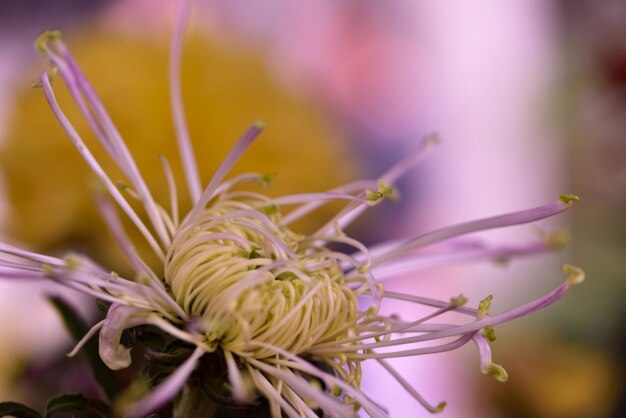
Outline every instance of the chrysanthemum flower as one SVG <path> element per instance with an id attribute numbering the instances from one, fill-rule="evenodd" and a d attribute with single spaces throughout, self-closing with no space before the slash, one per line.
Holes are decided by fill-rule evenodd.
<path id="1" fill-rule="evenodd" d="M 544 206 L 443 228 L 422 235 L 369 248 L 344 233 L 344 229 L 366 209 L 394 195 L 393 184 L 424 157 L 435 141 L 432 136 L 422 140 L 416 150 L 375 180 L 361 180 L 323 193 L 296 194 L 273 198 L 240 187 L 250 183 L 268 185 L 272 176 L 249 173 L 225 180 L 229 170 L 265 127 L 258 121 L 248 128 L 203 189 L 184 118 L 179 79 L 179 60 L 189 3 L 183 0 L 170 56 L 172 108 L 179 147 L 193 208 L 181 217 L 174 177 L 165 158 L 161 158 L 171 198 L 167 204 L 156 202 L 112 120 L 56 31 L 43 33 L 35 46 L 48 55 L 102 145 L 127 179 L 116 183 L 95 158 L 62 111 L 51 86 L 51 74 L 44 72 L 38 79 L 49 105 L 74 145 L 113 200 L 143 236 L 162 264 L 157 270 L 148 267 L 127 236 L 114 204 L 102 195 L 98 200 L 99 209 L 137 276 L 121 277 L 78 254 L 60 258 L 33 253 L 0 243 L 0 277 L 51 280 L 111 303 L 105 319 L 94 326 L 71 353 L 76 353 L 88 339 L 98 334 L 100 357 L 114 371 L 131 365 L 130 349 L 121 344 L 123 330 L 148 324 L 195 348 L 187 359 L 127 414 L 141 418 L 172 400 L 185 384 L 205 353 L 219 353 L 224 359 L 232 399 L 245 404 L 261 397 L 267 399 L 272 417 L 314 417 L 319 409 L 333 417 L 351 417 L 361 408 L 371 417 L 387 417 L 385 409 L 360 390 L 363 361 L 377 361 L 419 402 L 432 412 L 441 411 L 446 404 L 431 405 L 385 360 L 448 351 L 472 342 L 477 346 L 482 372 L 504 382 L 508 376 L 502 367 L 492 362 L 489 340 L 493 338 L 493 327 L 543 308 L 560 298 L 571 285 L 585 278 L 581 270 L 569 265 L 562 267 L 568 278 L 550 293 L 524 305 L 496 315 L 489 314 L 490 296 L 474 307 L 466 307 L 467 300 L 462 295 L 447 301 L 383 290 L 381 279 L 431 264 L 468 259 L 495 259 L 547 251 L 559 243 L 553 237 L 519 246 L 487 247 L 444 245 L 435 254 L 420 252 L 423 248 L 478 231 L 527 223 L 552 216 L 566 210 L 577 197 L 567 194 Z M 330 201 L 346 202 L 343 208 L 314 233 L 303 235 L 293 230 L 290 225 Z M 380 304 L 389 299 L 432 307 L 431 314 L 406 321 L 379 313 Z M 468 318 L 462 325 L 432 321 L 449 311 Z M 138 202 L 144 213 L 138 213 L 131 202 Z"/>

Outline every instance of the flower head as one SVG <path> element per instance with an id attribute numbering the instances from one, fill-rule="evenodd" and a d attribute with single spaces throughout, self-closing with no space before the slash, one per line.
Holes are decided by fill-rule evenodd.
<path id="1" fill-rule="evenodd" d="M 363 361 L 378 361 L 416 400 L 435 413 L 446 404 L 430 405 L 386 360 L 390 358 L 450 351 L 471 341 L 478 347 L 481 371 L 503 382 L 508 378 L 505 369 L 492 362 L 489 342 L 495 338 L 493 327 L 537 310 L 559 299 L 572 284 L 582 281 L 583 273 L 572 265 L 563 267 L 569 278 L 552 292 L 527 304 L 496 315 L 489 314 L 491 295 L 471 309 L 463 295 L 444 301 L 383 290 L 381 279 L 435 263 L 474 259 L 498 259 L 547 251 L 554 247 L 551 237 L 520 246 L 443 246 L 436 254 L 419 252 L 422 248 L 478 231 L 531 222 L 561 213 L 579 198 L 567 194 L 543 206 L 439 229 L 426 234 L 369 248 L 345 234 L 344 229 L 367 208 L 395 195 L 393 184 L 422 159 L 436 141 L 434 136 L 425 137 L 414 152 L 374 180 L 362 180 L 322 193 L 296 194 L 273 198 L 243 187 L 247 184 L 269 187 L 271 176 L 251 173 L 225 180 L 230 168 L 264 129 L 263 122 L 253 123 L 237 142 L 206 187 L 202 187 L 186 125 L 179 82 L 179 60 L 189 3 L 183 0 L 171 51 L 170 84 L 174 121 L 189 194 L 194 206 L 180 217 L 174 176 L 165 157 L 161 159 L 171 195 L 168 205 L 155 201 L 133 158 L 107 112 L 56 31 L 43 33 L 34 46 L 49 57 L 95 134 L 127 180 L 118 184 L 101 167 L 57 103 L 51 84 L 51 74 L 44 72 L 38 80 L 53 112 L 71 140 L 112 199 L 137 228 L 162 263 L 157 271 L 148 267 L 127 236 L 114 204 L 102 195 L 97 202 L 104 219 L 136 273 L 136 277 L 120 277 L 78 254 L 61 259 L 29 252 L 0 243 L 0 277 L 49 279 L 111 303 L 105 319 L 92 328 L 70 355 L 76 353 L 88 339 L 98 333 L 101 359 L 112 369 L 123 369 L 131 364 L 130 349 L 121 344 L 122 331 L 142 325 L 152 325 L 194 349 L 182 364 L 129 412 L 129 416 L 144 416 L 171 400 L 179 392 L 205 353 L 220 353 L 227 371 L 230 395 L 238 403 L 252 402 L 259 397 L 267 399 L 272 416 L 312 416 L 317 408 L 334 417 L 353 416 L 360 407 L 373 418 L 386 416 L 385 409 L 360 390 Z M 343 209 L 312 234 L 303 235 L 292 229 L 292 223 L 334 200 L 345 202 Z M 407 322 L 379 313 L 380 304 L 389 298 L 434 308 L 430 314 Z M 431 321 L 449 311 L 469 319 L 461 326 Z M 145 213 L 138 214 L 131 202 L 137 200 Z"/>

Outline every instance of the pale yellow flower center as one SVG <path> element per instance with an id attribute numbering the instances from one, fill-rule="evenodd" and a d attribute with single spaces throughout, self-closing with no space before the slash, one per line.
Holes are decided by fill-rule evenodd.
<path id="1" fill-rule="evenodd" d="M 279 225 L 279 217 L 274 207 L 260 208 L 261 202 L 230 200 L 222 200 L 215 203 L 176 234 L 165 263 L 165 279 L 177 303 L 190 315 L 201 317 L 207 342 L 213 346 L 245 356 L 250 355 L 260 359 L 273 353 L 250 343 L 256 341 L 275 345 L 295 354 L 305 352 L 316 342 L 331 341 L 353 333 L 359 313 L 355 292 L 347 286 L 343 272 L 335 253 Z"/>

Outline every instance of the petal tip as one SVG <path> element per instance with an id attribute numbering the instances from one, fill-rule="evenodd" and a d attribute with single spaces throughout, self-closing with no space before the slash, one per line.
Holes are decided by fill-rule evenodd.
<path id="1" fill-rule="evenodd" d="M 438 413 L 443 412 L 447 405 L 447 403 L 446 401 L 442 401 L 434 408 L 432 412 L 434 413 Z"/>
<path id="2" fill-rule="evenodd" d="M 506 382 L 508 379 L 508 374 L 505 369 L 501 366 L 495 363 L 491 363 L 485 367 L 482 371 L 483 374 L 487 376 L 492 376 L 496 378 L 500 382 Z"/>
<path id="3" fill-rule="evenodd" d="M 562 267 L 562 271 L 567 274 L 567 279 L 568 283 L 573 284 L 577 284 L 582 283 L 585 279 L 585 272 L 581 268 L 568 264 L 564 264 Z"/>
<path id="4" fill-rule="evenodd" d="M 254 127 L 257 129 L 261 131 L 265 129 L 267 127 L 267 123 L 262 119 L 258 119 L 254 124 Z"/>
<path id="5" fill-rule="evenodd" d="M 35 50 L 44 53 L 48 53 L 48 43 L 56 40 L 62 38 L 62 32 L 59 30 L 46 30 L 39 35 L 36 39 L 33 44 Z"/>
<path id="6" fill-rule="evenodd" d="M 569 205 L 572 203 L 576 203 L 580 202 L 580 197 L 576 195 L 572 194 L 561 194 L 563 195 L 559 195 L 559 200 Z"/>

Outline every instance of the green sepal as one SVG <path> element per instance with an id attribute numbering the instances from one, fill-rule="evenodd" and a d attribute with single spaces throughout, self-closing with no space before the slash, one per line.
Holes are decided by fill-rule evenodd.
<path id="1" fill-rule="evenodd" d="M 78 393 L 69 393 L 55 396 L 49 399 L 46 404 L 45 411 L 45 418 L 51 418 L 55 413 L 72 412 L 80 412 L 90 417 L 100 417 L 105 418 L 110 416 L 109 409 L 105 403 L 97 399 L 89 399 Z"/>
<path id="2" fill-rule="evenodd" d="M 15 402 L 2 402 L 0 405 L 0 417 L 10 416 L 17 418 L 42 418 L 42 415 L 36 411 L 22 404 Z"/>
<path id="3" fill-rule="evenodd" d="M 107 368 L 100 358 L 98 343 L 97 339 L 91 338 L 83 347 L 80 352 L 85 358 L 93 373 L 95 379 L 106 394 L 109 399 L 113 399 L 117 393 L 114 376 L 111 370 Z M 60 297 L 56 296 L 48 296 L 48 299 L 61 317 L 66 329 L 73 339 L 77 342 L 89 331 L 89 328 L 73 307 Z"/>

